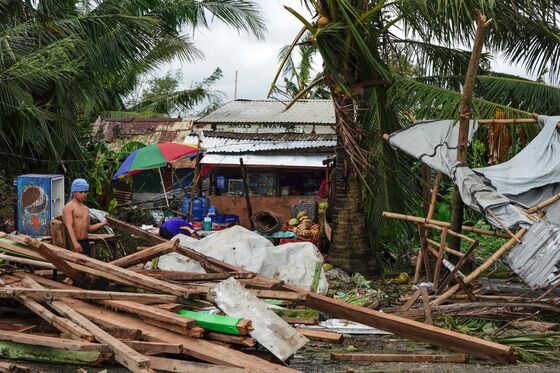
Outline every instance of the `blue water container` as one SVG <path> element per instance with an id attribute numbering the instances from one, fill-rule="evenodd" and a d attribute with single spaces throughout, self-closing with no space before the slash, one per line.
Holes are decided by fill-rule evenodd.
<path id="1" fill-rule="evenodd" d="M 188 214 L 190 211 L 190 203 L 191 199 L 190 197 L 190 193 L 189 193 L 184 197 L 183 198 L 181 204 L 181 212 L 184 214 Z"/>
<path id="2" fill-rule="evenodd" d="M 203 215 L 204 217 L 208 215 L 208 212 L 210 204 L 210 199 L 206 197 L 205 193 L 202 193 L 202 197 L 201 198 L 203 205 Z"/>
<path id="3" fill-rule="evenodd" d="M 203 211 L 203 204 L 202 199 L 195 196 L 192 201 L 193 205 L 192 210 L 193 221 L 203 221 L 204 216 Z"/>

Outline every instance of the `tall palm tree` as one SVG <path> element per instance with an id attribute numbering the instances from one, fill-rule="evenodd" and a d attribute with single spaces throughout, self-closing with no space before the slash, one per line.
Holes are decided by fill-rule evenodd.
<path id="1" fill-rule="evenodd" d="M 390 56 L 395 53 L 406 53 L 408 58 L 418 69 L 418 74 L 436 77 L 464 77 L 468 64 L 470 52 L 457 50 L 456 45 L 470 45 L 474 35 L 475 20 L 479 11 L 495 21 L 486 45 L 489 52 L 501 52 L 508 61 L 525 63 L 530 72 L 540 73 L 547 69 L 555 75 L 560 69 L 557 42 L 560 33 L 556 25 L 560 5 L 560 1 L 529 0 L 495 1 L 471 0 L 401 0 L 392 2 L 381 0 L 307 0 L 303 2 L 317 20 L 312 22 L 304 16 L 288 8 L 303 24 L 305 29 L 315 36 L 318 50 L 324 60 L 324 73 L 334 101 L 338 137 L 336 173 L 334 187 L 335 199 L 333 225 L 333 238 L 329 255 L 335 263 L 349 270 L 370 272 L 373 268 L 371 247 L 379 246 L 383 221 L 380 214 L 383 209 L 402 210 L 409 194 L 410 174 L 401 168 L 401 161 L 382 139 L 382 134 L 395 131 L 405 122 L 406 112 L 416 112 L 418 117 L 457 118 L 460 98 L 461 79 L 451 79 L 443 84 L 443 79 L 431 81 L 411 78 L 389 67 Z M 526 111 L 509 108 L 510 102 L 502 101 L 493 102 L 482 98 L 474 98 L 473 108 L 476 115 L 491 117 L 498 108 L 510 116 L 528 115 Z"/>
<path id="2" fill-rule="evenodd" d="M 273 85 L 271 87 L 269 95 L 279 96 L 284 99 L 293 99 L 297 97 L 299 99 L 326 99 L 331 97 L 322 71 L 315 73 L 314 66 L 315 60 L 318 53 L 315 42 L 315 37 L 306 33 L 298 45 L 296 58 L 294 58 L 292 49 L 288 46 L 283 47 L 279 52 L 278 57 L 283 69 L 277 73 L 282 74 L 284 82 L 283 86 Z"/>
<path id="3" fill-rule="evenodd" d="M 193 61 L 203 57 L 189 36 L 182 31 L 184 27 L 207 27 L 210 19 L 216 18 L 236 29 L 244 30 L 262 38 L 265 27 L 258 7 L 249 0 L 172 0 L 0 0 L 0 147 L 3 153 L 1 167 L 26 172 L 25 167 L 46 170 L 58 169 L 61 159 L 84 160 L 79 137 L 88 131 L 86 125 L 96 113 L 107 110 L 122 110 L 124 97 L 132 90 L 139 77 L 175 57 L 185 61 Z M 6 153 L 16 156 L 5 157 Z"/>

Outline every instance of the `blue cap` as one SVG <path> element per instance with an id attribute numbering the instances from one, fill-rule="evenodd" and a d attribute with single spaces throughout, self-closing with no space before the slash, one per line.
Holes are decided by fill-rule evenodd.
<path id="1" fill-rule="evenodd" d="M 73 199 L 73 193 L 78 192 L 84 192 L 89 191 L 89 185 L 85 179 L 76 179 L 72 182 L 71 187 L 70 197 L 69 201 Z"/>

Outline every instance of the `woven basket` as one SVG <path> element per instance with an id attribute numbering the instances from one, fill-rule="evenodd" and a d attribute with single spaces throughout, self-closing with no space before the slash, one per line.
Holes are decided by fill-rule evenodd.
<path id="1" fill-rule="evenodd" d="M 280 217 L 273 213 L 268 211 L 260 211 L 251 217 L 251 218 L 255 226 L 255 229 L 263 233 L 267 234 L 271 234 L 279 230 L 282 224 Z"/>

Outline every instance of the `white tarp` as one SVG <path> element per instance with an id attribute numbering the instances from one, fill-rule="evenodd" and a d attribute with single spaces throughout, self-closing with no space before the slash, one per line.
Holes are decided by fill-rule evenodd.
<path id="1" fill-rule="evenodd" d="M 418 122 L 390 135 L 389 141 L 392 146 L 401 150 L 420 160 L 432 168 L 449 176 L 458 186 L 462 199 L 468 206 L 485 214 L 488 221 L 499 228 L 501 225 L 487 212 L 490 208 L 501 222 L 508 227 L 521 226 L 528 227 L 533 223 L 522 214 L 516 205 L 524 207 L 532 206 L 560 192 L 560 136 L 555 125 L 560 121 L 560 117 L 539 116 L 539 122 L 543 127 L 541 133 L 522 151 L 509 161 L 499 165 L 471 170 L 470 168 L 458 165 L 456 161 L 456 150 L 458 139 L 459 122 L 451 120 L 429 121 Z M 477 127 L 477 123 L 471 120 L 469 131 L 469 144 Z"/>
<path id="2" fill-rule="evenodd" d="M 267 277 L 281 280 L 304 289 L 310 290 L 317 262 L 323 262 L 323 258 L 317 248 L 312 243 L 292 243 L 275 246 L 267 239 L 256 233 L 239 226 L 235 226 L 215 233 L 205 238 L 198 240 L 179 234 L 181 244 L 203 254 Z M 170 253 L 159 258 L 158 269 L 168 270 L 196 272 L 206 272 L 197 262 L 177 253 Z M 319 280 L 317 292 L 325 295 L 329 286 L 323 270 Z"/>

